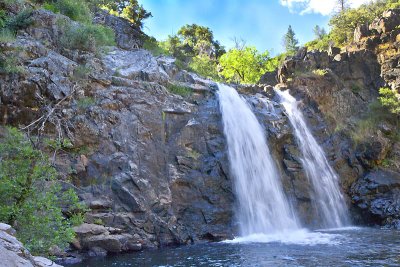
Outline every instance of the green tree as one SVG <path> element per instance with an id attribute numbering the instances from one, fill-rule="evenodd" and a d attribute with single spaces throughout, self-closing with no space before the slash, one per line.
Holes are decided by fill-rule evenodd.
<path id="1" fill-rule="evenodd" d="M 295 34 L 291 26 L 292 25 L 289 25 L 287 33 L 284 35 L 283 40 L 283 44 L 285 48 L 287 54 L 294 54 L 298 49 L 298 41 L 295 37 Z"/>
<path id="2" fill-rule="evenodd" d="M 274 70 L 275 67 L 273 62 L 271 62 L 268 51 L 263 53 L 259 53 L 255 47 L 251 47 L 247 46 L 242 49 L 236 49 L 236 48 L 229 50 L 226 54 L 222 55 L 219 61 L 222 69 L 220 73 L 221 75 L 231 82 L 246 83 L 257 83 L 263 74 L 268 71 Z"/>
<path id="3" fill-rule="evenodd" d="M 63 249 L 67 247 L 69 242 L 74 238 L 74 233 L 70 225 L 70 221 L 63 216 L 63 212 L 70 212 L 78 210 L 83 210 L 74 191 L 70 190 L 62 192 L 60 187 L 55 178 L 57 174 L 55 170 L 51 165 L 46 157 L 39 151 L 33 148 L 29 140 L 26 139 L 24 135 L 15 129 L 10 128 L 2 131 L 2 141 L 0 145 L 0 221 L 13 225 L 17 231 L 17 237 L 30 249 L 32 253 L 47 254 L 50 247 L 56 245 Z M 81 216 L 81 214 L 75 214 Z"/>
<path id="4" fill-rule="evenodd" d="M 379 88 L 381 89 L 379 91 L 380 95 L 379 99 L 382 105 L 383 106 L 388 108 L 390 112 L 398 116 L 400 116 L 400 95 L 396 91 L 386 87 L 384 88 Z"/>
<path id="5" fill-rule="evenodd" d="M 316 25 L 313 30 L 315 37 L 317 40 L 321 40 L 327 35 L 326 30 L 322 27 L 321 27 L 318 25 Z"/>
<path id="6" fill-rule="evenodd" d="M 138 0 L 89 0 L 92 6 L 100 6 L 108 11 L 112 14 L 122 17 L 128 20 L 135 26 L 141 29 L 143 26 L 143 21 L 148 18 L 152 17 L 151 12 L 147 11 L 143 6 L 138 3 Z"/>
<path id="7" fill-rule="evenodd" d="M 214 40 L 214 36 L 212 31 L 207 27 L 195 24 L 185 25 L 179 29 L 177 36 L 180 38 L 183 47 L 186 47 L 185 50 L 188 55 L 193 56 L 201 55 L 205 55 L 211 58 L 217 58 L 225 52 L 224 48 L 218 41 Z"/>

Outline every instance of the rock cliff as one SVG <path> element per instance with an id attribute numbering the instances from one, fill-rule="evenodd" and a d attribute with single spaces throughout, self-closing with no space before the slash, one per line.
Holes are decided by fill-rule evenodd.
<path id="1" fill-rule="evenodd" d="M 369 125 L 361 136 L 354 136 L 363 121 L 370 117 L 380 115 L 372 113 L 380 112 L 372 109 L 379 95 L 379 88 L 386 86 L 400 91 L 400 31 L 398 25 L 400 25 L 400 9 L 386 11 L 381 18 L 375 20 L 370 26 L 366 25 L 359 26 L 355 31 L 355 39 L 353 43 L 341 51 L 337 48 L 332 48 L 327 52 L 300 50 L 296 56 L 285 61 L 283 65 L 278 71 L 278 78 L 283 89 L 288 88 L 302 103 L 302 109 L 307 116 L 315 134 L 324 146 L 325 150 L 341 179 L 343 190 L 347 193 L 349 204 L 352 208 L 355 222 L 360 222 L 372 225 L 378 224 L 398 228 L 400 215 L 398 176 L 400 163 L 399 153 L 398 130 L 396 122 L 383 119 L 375 125 Z M 287 165 L 286 171 L 292 172 Z"/>

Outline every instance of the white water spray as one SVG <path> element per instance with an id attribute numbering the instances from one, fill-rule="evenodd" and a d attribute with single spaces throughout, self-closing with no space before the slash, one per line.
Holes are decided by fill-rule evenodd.
<path id="1" fill-rule="evenodd" d="M 245 236 L 257 234 L 273 234 L 285 232 L 290 232 L 299 229 L 295 215 L 292 212 L 283 191 L 279 175 L 269 150 L 264 131 L 257 119 L 244 99 L 240 97 L 236 90 L 226 85 L 220 84 L 218 93 L 220 102 L 220 108 L 223 118 L 224 132 L 227 139 L 229 159 L 232 173 L 234 177 L 236 193 L 238 200 L 238 210 L 237 214 L 240 225 L 241 235 Z"/>
<path id="2" fill-rule="evenodd" d="M 308 178 L 313 186 L 315 192 L 315 196 L 314 204 L 317 210 L 320 214 L 323 221 L 323 226 L 329 228 L 342 227 L 349 224 L 349 217 L 347 207 L 343 196 L 339 188 L 339 183 L 338 176 L 329 164 L 322 149 L 318 144 L 308 128 L 303 116 L 301 112 L 298 108 L 296 99 L 290 95 L 288 90 L 284 92 L 279 90 L 275 90 L 281 99 L 281 102 L 285 109 L 295 132 L 295 135 L 302 153 L 302 164 Z"/>

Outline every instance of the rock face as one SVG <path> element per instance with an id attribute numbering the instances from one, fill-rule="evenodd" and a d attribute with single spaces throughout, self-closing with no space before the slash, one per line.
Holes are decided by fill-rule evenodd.
<path id="1" fill-rule="evenodd" d="M 382 18 L 378 19 L 368 28 L 364 24 L 355 30 L 355 42 L 350 45 L 342 53 L 340 50 L 324 52 L 312 51 L 305 53 L 301 50 L 295 57 L 287 59 L 278 71 L 278 77 L 283 88 L 289 88 L 294 96 L 302 102 L 301 106 L 315 135 L 324 148 L 327 155 L 340 177 L 343 190 L 348 196 L 348 203 L 353 212 L 353 218 L 356 223 L 379 224 L 399 228 L 398 189 L 399 158 L 398 153 L 399 142 L 390 137 L 394 130 L 394 126 L 382 121 L 376 128 L 356 142 L 352 136 L 360 121 L 364 119 L 369 109 L 369 105 L 377 101 L 380 87 L 386 86 L 399 90 L 400 73 L 398 64 L 400 59 L 399 41 L 397 37 L 399 33 L 399 10 L 389 10 L 383 14 Z M 295 191 L 304 188 L 303 175 L 299 162 L 296 156 L 298 152 L 295 146 L 284 144 L 283 169 L 296 181 Z"/>
<path id="2" fill-rule="evenodd" d="M 32 17 L 35 25 L 19 32 L 16 41 L 10 45 L 27 49 L 20 58 L 27 70 L 21 74 L 9 75 L 1 74 L 0 94 L 1 98 L 0 116 L 5 125 L 27 125 L 51 111 L 51 118 L 44 133 L 49 137 L 60 134 L 72 141 L 73 147 L 63 149 L 54 160 L 62 180 L 72 180 L 81 198 L 91 210 L 86 217 L 87 223 L 75 229 L 79 237 L 74 244 L 75 248 L 95 255 L 140 250 L 144 248 L 224 239 L 232 236 L 235 230 L 232 225 L 234 195 L 232 191 L 218 102 L 215 92 L 216 84 L 191 73 L 179 70 L 172 59 L 167 57 L 155 58 L 147 51 L 130 47 L 110 47 L 107 53 L 101 56 L 89 52 L 65 50 L 57 44 L 57 36 L 62 33 L 56 22 L 59 16 L 46 11 L 36 11 Z M 190 95 L 184 97 L 168 92 L 173 83 L 186 89 Z M 77 72 L 84 66 L 91 70 L 85 77 L 77 76 Z M 31 129 L 35 133 L 34 124 Z"/>
<path id="3" fill-rule="evenodd" d="M 58 267 L 62 267 L 61 265 L 57 265 L 52 261 L 48 259 L 41 257 L 33 257 L 27 249 L 13 236 L 15 233 L 11 226 L 1 223 L 0 224 L 0 257 L 1 261 L 0 266 L 26 267 L 45 267 L 49 266 Z"/>

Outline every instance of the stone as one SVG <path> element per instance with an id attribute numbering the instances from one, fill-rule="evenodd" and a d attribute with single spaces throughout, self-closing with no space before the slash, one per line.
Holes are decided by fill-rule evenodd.
<path id="1" fill-rule="evenodd" d="M 88 252 L 89 257 L 103 257 L 107 256 L 107 250 L 104 249 L 100 247 L 91 247 Z"/>
<path id="2" fill-rule="evenodd" d="M 35 266 L 40 267 L 51 267 L 49 266 L 56 267 L 61 267 L 63 266 L 59 265 L 48 259 L 43 257 L 35 256 L 34 258 L 33 256 L 34 263 L 35 261 Z"/>
<path id="3" fill-rule="evenodd" d="M 16 232 L 15 229 L 13 229 L 10 225 L 2 223 L 0 223 L 0 231 L 6 232 L 6 233 L 10 235 L 15 236 Z"/>
<path id="4" fill-rule="evenodd" d="M 369 30 L 368 24 L 362 24 L 357 26 L 354 32 L 354 41 L 356 42 L 360 42 L 362 38 L 368 37 L 370 33 Z"/>
<path id="5" fill-rule="evenodd" d="M 328 55 L 332 57 L 334 57 L 338 54 L 340 54 L 341 50 L 340 48 L 332 46 L 329 46 L 328 51 Z"/>
<path id="6" fill-rule="evenodd" d="M 132 50 L 142 48 L 143 44 L 142 32 L 126 19 L 112 15 L 106 11 L 99 9 L 95 14 L 93 21 L 96 23 L 101 24 L 108 26 L 112 28 L 116 34 L 116 40 L 117 46 L 123 49 L 128 50 Z"/>

